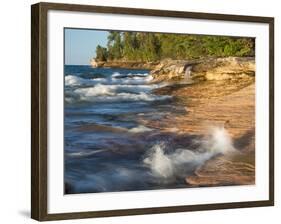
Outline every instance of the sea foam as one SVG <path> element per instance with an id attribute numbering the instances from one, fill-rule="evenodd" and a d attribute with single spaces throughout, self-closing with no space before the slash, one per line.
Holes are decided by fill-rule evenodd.
<path id="1" fill-rule="evenodd" d="M 150 168 L 151 172 L 154 176 L 167 179 L 182 175 L 184 177 L 188 171 L 192 168 L 197 167 L 203 164 L 208 160 L 214 156 L 220 154 L 224 154 L 235 151 L 235 148 L 233 146 L 232 141 L 228 133 L 224 128 L 219 127 L 215 127 L 210 129 L 209 133 L 201 140 L 200 145 L 197 149 L 189 150 L 190 149 L 181 148 L 174 150 L 173 153 L 165 153 L 167 145 L 162 142 L 154 145 L 150 150 L 148 154 L 144 160 L 143 159 L 144 164 Z"/>
<path id="2" fill-rule="evenodd" d="M 154 78 L 147 73 L 135 73 L 123 74 L 116 72 L 106 78 L 85 79 L 77 76 L 70 75 L 65 76 L 65 85 L 69 87 L 65 101 L 70 104 L 82 101 L 85 102 L 101 102 L 136 101 L 157 101 L 164 100 L 172 98 L 171 96 L 166 96 L 156 95 L 150 92 L 151 90 L 164 86 L 160 84 L 151 84 L 150 81 Z"/>
<path id="3" fill-rule="evenodd" d="M 139 125 L 139 126 L 129 129 L 129 132 L 134 133 L 139 133 L 153 131 L 153 129 L 147 127 L 142 125 Z"/>
<path id="4" fill-rule="evenodd" d="M 65 76 L 65 85 L 67 86 L 71 86 L 80 85 L 81 83 L 85 82 L 84 79 L 77 76 L 70 75 L 66 75 L 68 76 Z"/>
<path id="5" fill-rule="evenodd" d="M 73 91 L 75 97 L 80 99 L 78 100 L 94 102 L 109 101 L 148 101 L 165 100 L 171 98 L 171 96 L 160 96 L 152 94 L 146 91 L 150 89 L 141 86 L 137 87 L 130 86 L 108 85 L 98 84 L 92 87 L 80 88 L 79 88 Z"/>

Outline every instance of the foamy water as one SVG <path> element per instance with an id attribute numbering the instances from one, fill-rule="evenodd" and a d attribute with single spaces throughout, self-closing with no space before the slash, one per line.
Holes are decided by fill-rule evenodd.
<path id="1" fill-rule="evenodd" d="M 183 105 L 174 98 L 167 95 L 157 95 L 152 92 L 156 89 L 165 85 L 163 84 L 151 84 L 152 78 L 147 70 L 140 70 L 92 68 L 88 66 L 65 66 L 65 113 L 64 118 L 65 182 L 67 186 L 67 193 L 80 193 L 145 190 L 175 188 L 187 187 L 184 181 L 186 176 L 191 175 L 197 167 L 216 155 L 228 153 L 234 150 L 231 139 L 226 130 L 222 128 L 211 128 L 204 137 L 196 138 L 191 145 L 189 135 L 180 135 L 176 127 L 167 132 L 163 133 L 161 129 L 161 124 L 166 122 L 166 117 L 186 113 L 184 108 L 189 105 Z M 149 127 L 151 122 L 160 124 L 159 128 Z"/>
<path id="2" fill-rule="evenodd" d="M 110 74 L 105 78 L 94 78 L 88 79 L 82 78 L 78 76 L 72 75 L 65 75 L 65 86 L 69 88 L 68 93 L 66 99 L 65 99 L 67 103 L 75 103 L 83 101 L 91 101 L 89 102 L 97 101 L 101 102 L 102 101 L 150 101 L 165 100 L 171 98 L 171 96 L 158 96 L 151 93 L 153 89 L 161 87 L 161 85 L 157 84 L 150 84 L 150 81 L 152 81 L 152 76 L 147 73 L 134 73 L 122 74 L 118 72 L 113 72 L 110 76 Z M 74 87 L 73 89 L 70 87 Z"/>
<path id="3" fill-rule="evenodd" d="M 171 153 L 165 153 L 166 145 L 165 143 L 159 143 L 155 145 L 151 148 L 149 153 L 147 157 L 143 160 L 144 164 L 148 165 L 151 171 L 155 176 L 163 178 L 173 178 L 176 176 L 186 176 L 187 174 L 184 168 L 192 167 L 196 167 L 201 165 L 211 158 L 219 154 L 226 154 L 235 151 L 232 141 L 227 131 L 222 127 L 211 127 L 208 134 L 199 140 L 199 146 L 191 150 L 187 148 L 180 148 L 176 149 Z"/>

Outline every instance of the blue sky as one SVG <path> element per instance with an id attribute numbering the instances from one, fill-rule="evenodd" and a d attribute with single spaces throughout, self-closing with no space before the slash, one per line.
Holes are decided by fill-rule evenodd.
<path id="1" fill-rule="evenodd" d="M 80 29 L 67 29 L 69 28 L 65 29 L 65 64 L 68 65 L 89 65 L 90 59 L 95 56 L 95 50 L 97 45 L 106 46 L 108 33 L 107 31 L 92 30 Z"/>

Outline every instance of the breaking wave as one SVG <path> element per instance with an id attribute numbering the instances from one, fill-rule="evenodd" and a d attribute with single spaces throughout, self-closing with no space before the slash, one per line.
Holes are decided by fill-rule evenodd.
<path id="1" fill-rule="evenodd" d="M 122 78 L 127 77 L 144 77 L 148 76 L 148 73 L 134 73 L 122 74 L 118 72 L 114 72 L 112 75 L 112 77 L 118 77 Z"/>
<path id="2" fill-rule="evenodd" d="M 86 82 L 86 80 L 77 76 L 70 75 L 66 75 L 68 76 L 65 76 L 65 85 L 68 86 L 73 86 L 80 85 L 85 82 Z"/>
<path id="3" fill-rule="evenodd" d="M 175 150 L 171 153 L 166 153 L 167 145 L 162 142 L 153 146 L 144 160 L 143 159 L 144 164 L 150 168 L 152 174 L 157 177 L 167 179 L 174 178 L 180 175 L 185 177 L 190 170 L 203 164 L 208 160 L 213 157 L 219 154 L 224 154 L 236 151 L 233 146 L 231 138 L 228 133 L 224 128 L 215 127 L 210 129 L 208 134 L 202 139 L 201 139 L 199 148 L 193 149 L 193 150 L 181 148 Z"/>
<path id="4" fill-rule="evenodd" d="M 153 80 L 153 76 L 146 74 L 132 74 L 130 73 L 126 75 L 123 75 L 119 73 L 114 73 L 113 75 L 106 78 L 100 78 L 100 77 L 88 79 L 73 75 L 66 75 L 65 78 L 65 85 L 68 86 L 76 86 L 91 85 L 99 83 L 104 84 L 121 84 L 119 85 L 126 84 L 137 85 L 146 84 Z"/>
<path id="5" fill-rule="evenodd" d="M 107 151 L 105 149 L 101 149 L 101 150 L 88 151 L 84 151 L 72 152 L 66 153 L 66 156 L 71 157 L 85 157 L 93 155 L 99 153 Z"/>
<path id="6" fill-rule="evenodd" d="M 171 96 L 165 96 L 155 95 L 149 92 L 154 89 L 160 87 L 160 84 L 150 84 L 149 82 L 153 79 L 151 75 L 139 73 L 134 74 L 132 73 L 127 74 L 123 74 L 116 72 L 110 76 L 106 78 L 99 78 L 85 79 L 77 76 L 69 75 L 65 76 L 65 84 L 69 89 L 66 90 L 66 94 L 65 100 L 67 103 L 86 102 L 99 102 L 106 101 L 104 102 L 121 101 L 150 101 L 165 100 L 171 98 Z"/>
<path id="7" fill-rule="evenodd" d="M 106 88 L 100 87 L 102 88 L 91 88 L 79 89 L 75 90 L 76 96 L 72 97 L 73 102 L 78 101 L 95 102 L 99 102 L 106 101 L 104 102 L 123 101 L 149 101 L 166 100 L 171 98 L 171 96 L 159 96 L 143 92 L 137 93 L 127 93 L 123 92 L 119 93 L 114 92 L 114 89 Z"/>
<path id="8" fill-rule="evenodd" d="M 134 133 L 139 133 L 153 131 L 153 129 L 147 127 L 142 125 L 139 125 L 139 126 L 129 129 L 129 132 Z"/>

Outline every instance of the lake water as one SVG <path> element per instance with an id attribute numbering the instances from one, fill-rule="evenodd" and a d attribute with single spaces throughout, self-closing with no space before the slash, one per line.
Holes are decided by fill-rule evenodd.
<path id="1" fill-rule="evenodd" d="M 65 66 L 65 113 L 64 117 L 65 161 L 65 193 L 81 193 L 144 190 L 187 187 L 184 179 L 203 161 L 211 157 L 209 153 L 197 154 L 192 151 L 182 149 L 191 143 L 187 136 L 178 135 L 176 131 L 170 132 L 163 132 L 160 124 L 159 128 L 150 128 L 147 124 L 151 121 L 165 122 L 165 117 L 186 113 L 183 105 L 170 95 L 153 95 L 153 90 L 166 84 L 151 84 L 152 78 L 147 70 L 112 69 L 108 68 L 92 68 L 88 66 Z"/>

